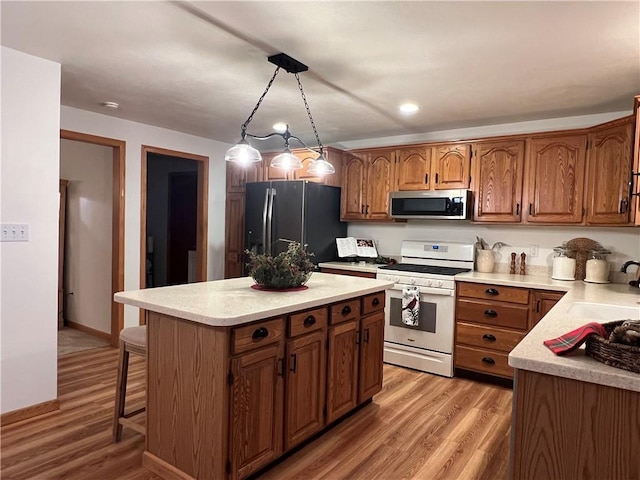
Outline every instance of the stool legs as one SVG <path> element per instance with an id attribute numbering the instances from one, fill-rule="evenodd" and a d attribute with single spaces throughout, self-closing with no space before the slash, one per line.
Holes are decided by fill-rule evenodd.
<path id="1" fill-rule="evenodd" d="M 126 348 L 125 342 L 121 340 L 120 342 L 117 379 L 116 388 L 116 395 L 113 426 L 113 442 L 120 442 L 122 431 L 122 425 L 120 422 L 120 418 L 124 417 L 126 392 L 129 360 L 129 352 Z"/>

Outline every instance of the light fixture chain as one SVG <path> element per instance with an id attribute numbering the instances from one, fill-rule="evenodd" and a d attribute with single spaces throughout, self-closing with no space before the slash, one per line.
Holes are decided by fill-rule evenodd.
<path id="1" fill-rule="evenodd" d="M 263 93 L 260 97 L 252 112 L 242 126 L 242 131 L 245 132 L 248 125 L 252 120 L 254 115 L 259 108 L 264 98 L 271 87 L 278 73 L 279 73 L 280 67 L 278 66 L 266 87 Z"/>
<path id="2" fill-rule="evenodd" d="M 303 90 L 298 73 L 294 73 L 295 77 L 297 81 L 298 85 L 309 119 L 318 144 L 319 149 L 321 154 L 323 153 L 323 146 L 319 138 L 315 123 L 311 114 L 310 108 L 307 101 L 306 96 Z"/>

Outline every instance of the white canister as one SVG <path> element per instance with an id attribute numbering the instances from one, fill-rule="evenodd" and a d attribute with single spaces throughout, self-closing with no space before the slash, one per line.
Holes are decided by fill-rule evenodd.
<path id="1" fill-rule="evenodd" d="M 585 277 L 584 281 L 590 283 L 609 283 L 608 276 L 609 278 L 609 264 L 605 257 L 608 251 L 590 251 L 590 256 L 585 265 Z"/>
<path id="2" fill-rule="evenodd" d="M 477 250 L 476 269 L 478 272 L 489 273 L 493 272 L 495 261 L 494 252 L 491 250 Z"/>
<path id="3" fill-rule="evenodd" d="M 572 251 L 564 247 L 558 247 L 553 250 L 557 253 L 553 260 L 552 279 L 561 280 L 567 280 L 571 281 L 575 280 L 576 260 L 568 256 Z"/>

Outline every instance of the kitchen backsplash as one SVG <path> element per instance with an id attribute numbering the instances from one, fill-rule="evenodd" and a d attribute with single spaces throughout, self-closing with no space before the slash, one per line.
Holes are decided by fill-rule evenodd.
<path id="1" fill-rule="evenodd" d="M 555 227 L 508 225 L 481 225 L 464 222 L 440 221 L 412 221 L 402 224 L 349 223 L 348 236 L 375 239 L 379 255 L 392 256 L 399 256 L 402 240 L 423 240 L 452 241 L 474 243 L 477 235 L 481 237 L 490 245 L 500 241 L 509 245 L 500 249 L 496 259 L 495 272 L 509 272 L 510 253 L 515 252 L 519 261 L 521 252 L 526 253 L 527 274 L 540 275 L 550 275 L 554 253 L 553 248 L 571 239 L 582 237 L 593 239 L 612 252 L 607 258 L 611 266 L 611 281 L 618 283 L 625 283 L 635 278 L 635 271 L 632 267 L 626 275 L 619 271 L 623 263 L 629 260 L 640 260 L 640 228 L 630 227 Z M 538 252 L 537 257 L 531 257 L 531 245 L 537 246 Z"/>

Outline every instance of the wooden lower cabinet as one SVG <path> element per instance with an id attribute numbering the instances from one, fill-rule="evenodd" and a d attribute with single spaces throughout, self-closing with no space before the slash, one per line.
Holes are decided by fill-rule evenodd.
<path id="1" fill-rule="evenodd" d="M 563 292 L 536 290 L 527 288 L 465 282 L 458 282 L 456 286 L 456 306 L 455 315 L 456 321 L 454 363 L 456 368 L 504 378 L 513 378 L 513 370 L 508 364 L 508 354 L 524 337 L 529 330 L 564 296 Z"/>
<path id="2" fill-rule="evenodd" d="M 143 465 L 163 478 L 187 478 L 240 480 L 252 475 L 371 398 L 382 388 L 384 313 L 384 291 L 235 327 L 214 327 L 148 311 L 148 351 L 147 448 L 143 456 Z"/>
<path id="3" fill-rule="evenodd" d="M 640 462 L 637 457 L 640 443 L 640 392 L 627 390 L 517 369 L 514 389 L 509 478 L 515 480 L 558 479 L 640 479 Z"/>
<path id="4" fill-rule="evenodd" d="M 229 452 L 232 479 L 244 478 L 279 457 L 283 451 L 282 432 L 283 397 L 284 385 L 282 374 L 283 346 L 279 343 L 239 356 L 231 361 L 231 370 L 233 377 L 233 383 L 231 391 L 231 412 Z"/>

